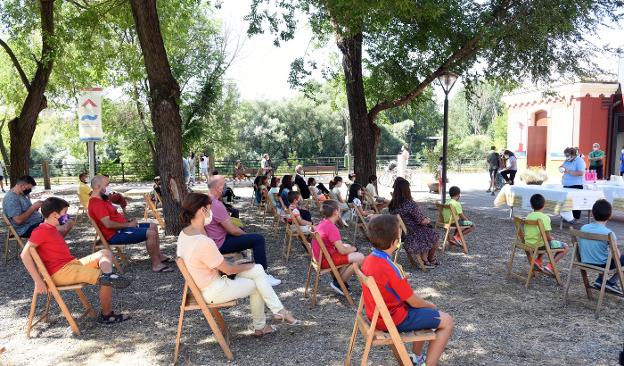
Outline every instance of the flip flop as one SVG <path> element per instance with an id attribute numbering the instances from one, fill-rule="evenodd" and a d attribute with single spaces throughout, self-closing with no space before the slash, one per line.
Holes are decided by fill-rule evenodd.
<path id="1" fill-rule="evenodd" d="M 168 263 L 173 262 L 173 259 L 171 257 L 167 257 L 163 260 L 161 260 L 161 263 Z"/>
<path id="2" fill-rule="evenodd" d="M 131 319 L 131 317 L 126 314 L 115 314 L 115 313 L 111 311 L 112 312 L 108 315 L 100 314 L 97 321 L 100 323 L 105 324 L 111 324 L 120 323 L 127 320 Z"/>
<path id="3" fill-rule="evenodd" d="M 164 266 L 158 270 L 152 272 L 161 273 L 167 273 L 175 271 L 170 267 L 168 266 Z"/>
<path id="4" fill-rule="evenodd" d="M 259 338 L 269 334 L 271 334 L 277 331 L 277 328 L 273 325 L 269 325 L 268 331 L 266 327 L 260 330 L 255 330 L 254 334 L 254 338 L 255 337 Z"/>

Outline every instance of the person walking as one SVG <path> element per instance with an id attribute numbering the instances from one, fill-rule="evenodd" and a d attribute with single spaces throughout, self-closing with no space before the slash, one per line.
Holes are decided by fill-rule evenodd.
<path id="1" fill-rule="evenodd" d="M 514 185 L 514 181 L 517 170 L 517 160 L 513 152 L 509 150 L 505 150 L 503 155 L 506 161 L 505 169 L 500 172 L 500 173 L 508 185 Z"/>
<path id="2" fill-rule="evenodd" d="M 398 167 L 398 172 L 397 176 L 401 177 L 405 177 L 406 174 L 409 157 L 410 155 L 408 145 L 404 144 L 402 147 L 401 152 L 397 157 Z"/>
<path id="3" fill-rule="evenodd" d="M 190 152 L 188 159 L 189 171 L 189 185 L 192 186 L 195 184 L 196 160 L 194 152 Z"/>
<path id="4" fill-rule="evenodd" d="M 488 170 L 490 181 L 489 189 L 485 192 L 491 192 L 493 193 L 496 189 L 496 175 L 498 174 L 499 160 L 500 157 L 497 151 L 495 146 L 491 146 L 491 149 L 486 158 L 486 161 L 488 165 Z"/>
<path id="5" fill-rule="evenodd" d="M 592 151 L 588 154 L 590 166 L 590 170 L 595 170 L 597 174 L 597 179 L 602 181 L 603 177 L 603 165 L 605 154 L 600 148 L 600 146 L 598 143 L 594 143 L 593 146 Z"/>
<path id="6" fill-rule="evenodd" d="M 562 184 L 564 188 L 583 189 L 583 176 L 586 168 L 585 161 L 577 155 L 577 149 L 569 147 L 564 150 L 565 161 L 563 163 L 559 168 L 560 172 L 563 173 L 562 178 Z M 573 210 L 573 220 L 567 222 L 572 224 L 581 217 L 581 210 Z"/>

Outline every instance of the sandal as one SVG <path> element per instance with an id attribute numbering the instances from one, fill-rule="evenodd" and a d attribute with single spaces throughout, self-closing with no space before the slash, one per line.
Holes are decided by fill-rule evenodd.
<path id="1" fill-rule="evenodd" d="M 436 259 L 438 258 L 434 258 L 430 261 L 428 261 L 428 263 L 434 266 L 439 266 L 441 263 Z"/>
<path id="2" fill-rule="evenodd" d="M 115 314 L 115 313 L 111 311 L 112 312 L 108 315 L 100 314 L 98 318 L 98 323 L 107 324 L 121 323 L 122 322 L 131 319 L 129 318 L 131 317 L 126 314 Z"/>
<path id="3" fill-rule="evenodd" d="M 258 337 L 259 338 L 269 334 L 273 333 L 278 329 L 273 325 L 269 325 L 269 326 L 259 330 L 255 330 L 254 335 L 254 337 Z"/>
<path id="4" fill-rule="evenodd" d="M 173 259 L 170 257 L 165 257 L 165 259 L 161 260 L 161 263 L 168 263 L 173 262 Z"/>
<path id="5" fill-rule="evenodd" d="M 160 273 L 166 273 L 173 272 L 173 269 L 170 267 L 165 265 L 165 266 L 161 268 L 158 270 L 153 271 L 153 272 Z"/>
<path id="6" fill-rule="evenodd" d="M 274 321 L 288 325 L 295 326 L 303 324 L 300 320 L 296 319 L 295 318 L 293 322 L 286 321 L 288 320 L 286 319 L 289 315 L 293 316 L 291 312 L 283 309 L 283 313 L 274 314 L 273 317 Z"/>

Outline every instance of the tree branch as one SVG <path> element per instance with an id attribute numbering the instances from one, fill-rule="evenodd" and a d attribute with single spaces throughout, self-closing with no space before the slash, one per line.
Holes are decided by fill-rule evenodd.
<path id="1" fill-rule="evenodd" d="M 0 46 L 2 46 L 8 54 L 20 77 L 27 90 L 30 90 L 30 83 L 22 67 L 14 53 L 7 43 L 0 39 Z"/>

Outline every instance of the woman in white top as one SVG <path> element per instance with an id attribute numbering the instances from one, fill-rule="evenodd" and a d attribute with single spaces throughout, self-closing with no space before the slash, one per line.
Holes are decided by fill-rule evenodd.
<path id="1" fill-rule="evenodd" d="M 342 195 L 341 188 L 343 184 L 343 180 L 341 176 L 337 176 L 329 183 L 330 193 L 329 192 L 330 198 L 338 202 L 342 213 L 341 215 L 342 219 L 342 223 L 344 226 L 348 226 L 347 222 L 350 218 L 351 213 L 345 199 Z"/>
<path id="2" fill-rule="evenodd" d="M 204 300 L 208 303 L 221 303 L 243 298 L 249 297 L 255 335 L 262 336 L 277 330 L 274 326 L 266 324 L 265 305 L 273 312 L 273 320 L 290 325 L 297 325 L 301 323 L 288 311 L 284 307 L 266 278 L 266 274 L 262 266 L 249 261 L 235 263 L 231 263 L 225 260 L 213 240 L 207 236 L 204 227 L 211 222 L 212 218 L 210 196 L 200 193 L 189 193 L 183 201 L 182 206 L 181 220 L 186 226 L 179 235 L 177 243 L 177 256 L 183 259 L 193 279 L 201 290 Z M 226 275 L 236 275 L 235 279 L 229 279 Z"/>
<path id="3" fill-rule="evenodd" d="M 500 172 L 501 175 L 509 185 L 514 185 L 514 182 L 517 171 L 517 160 L 513 152 L 509 150 L 504 150 L 504 157 L 506 160 L 506 165 L 505 169 Z"/>
<path id="4" fill-rule="evenodd" d="M 368 180 L 369 182 L 366 188 L 368 192 L 375 200 L 378 210 L 380 210 L 388 206 L 389 202 L 388 200 L 378 195 L 378 192 L 376 187 L 377 177 L 376 175 L 370 175 Z"/>

